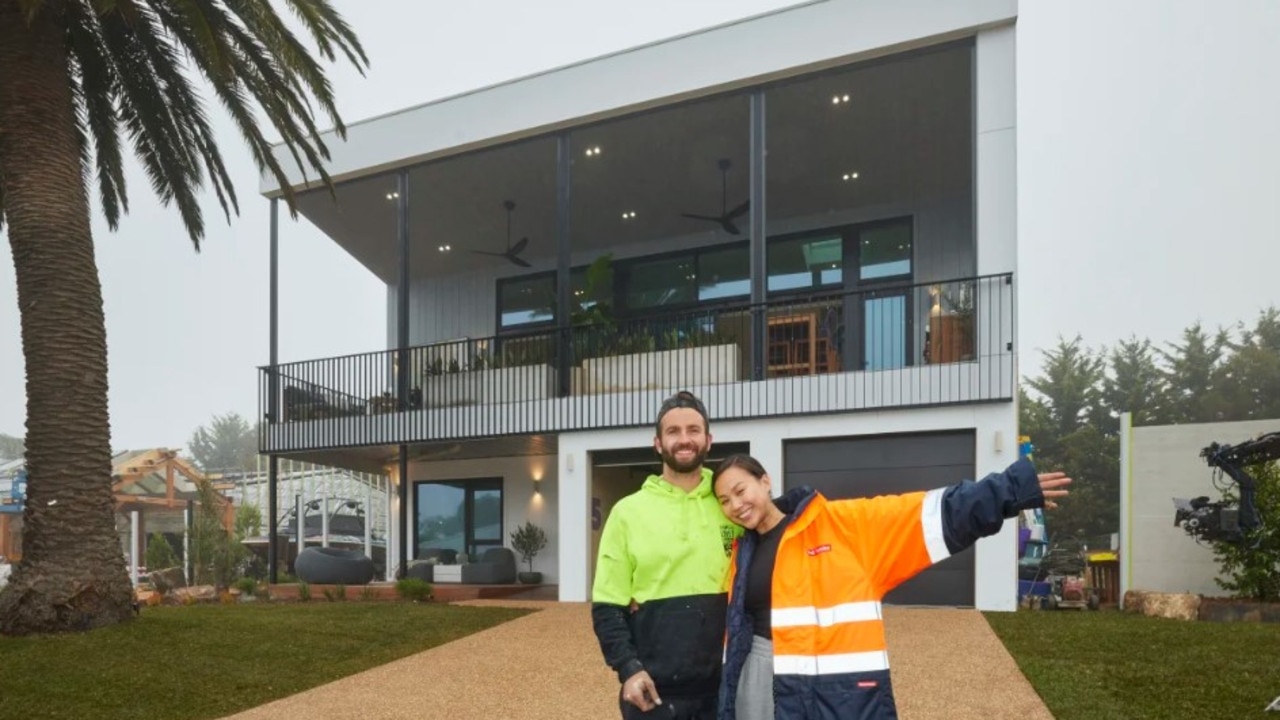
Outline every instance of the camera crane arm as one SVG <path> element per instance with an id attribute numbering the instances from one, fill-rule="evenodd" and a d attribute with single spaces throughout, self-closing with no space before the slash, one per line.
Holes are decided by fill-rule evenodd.
<path id="1" fill-rule="evenodd" d="M 1240 488 L 1239 515 L 1239 526 L 1246 531 L 1254 529 L 1260 524 L 1255 502 L 1256 480 L 1245 470 L 1249 466 L 1280 460 L 1280 432 L 1271 432 L 1235 445 L 1224 445 L 1214 442 L 1200 452 L 1210 467 L 1217 468 L 1234 480 Z"/>

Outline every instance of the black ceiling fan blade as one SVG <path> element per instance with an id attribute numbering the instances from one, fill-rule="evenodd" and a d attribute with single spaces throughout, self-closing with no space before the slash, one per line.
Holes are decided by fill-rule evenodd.
<path id="1" fill-rule="evenodd" d="M 525 268 L 531 267 L 531 264 L 523 259 L 512 255 L 508 255 L 507 259 L 514 264 Z"/>
<path id="2" fill-rule="evenodd" d="M 722 218 L 721 217 L 687 213 L 682 213 L 682 217 L 713 222 L 721 222 Z"/>
<path id="3" fill-rule="evenodd" d="M 498 257 L 506 257 L 506 253 L 493 252 L 487 251 L 482 251 L 470 250 L 471 253 L 491 256 Z"/>
<path id="4" fill-rule="evenodd" d="M 528 243 L 528 237 L 522 237 L 508 252 L 512 255 L 516 255 L 523 252 Z"/>
<path id="5" fill-rule="evenodd" d="M 728 213 L 726 217 L 731 218 L 736 218 L 741 216 L 749 210 L 750 204 L 750 200 L 746 200 Z"/>
<path id="6" fill-rule="evenodd" d="M 722 228 L 728 233 L 732 235 L 739 235 L 740 232 L 736 225 L 730 220 L 727 218 L 722 221 Z"/>

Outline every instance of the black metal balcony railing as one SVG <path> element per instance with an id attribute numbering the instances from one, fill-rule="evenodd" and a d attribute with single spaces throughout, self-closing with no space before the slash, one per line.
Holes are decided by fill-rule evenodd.
<path id="1" fill-rule="evenodd" d="M 1013 391 L 1013 276 L 1006 274 L 913 285 L 887 285 L 871 290 L 773 299 L 761 306 L 734 302 L 652 317 L 628 318 L 558 330 L 513 334 L 285 364 L 260 369 L 260 405 L 266 422 L 261 443 L 263 452 L 638 425 L 650 422 L 657 398 L 679 388 L 702 393 L 713 416 L 724 419 L 1009 399 Z M 757 322 L 763 329 L 763 342 L 754 342 Z"/>

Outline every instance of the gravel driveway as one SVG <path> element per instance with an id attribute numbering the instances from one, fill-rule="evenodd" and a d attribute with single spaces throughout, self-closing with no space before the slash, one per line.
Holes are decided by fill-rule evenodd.
<path id="1" fill-rule="evenodd" d="M 596 718 L 617 719 L 617 681 L 602 661 L 591 627 L 587 603 L 551 603 L 494 600 L 463 604 L 539 607 L 541 611 L 421 653 L 233 716 L 235 720 L 263 720 L 283 717 L 382 720 L 436 717 L 466 720 Z M 972 610 L 889 607 L 885 609 L 891 664 L 900 716 L 906 720 L 1015 718 L 1022 720 L 1053 718 L 979 613 Z"/>

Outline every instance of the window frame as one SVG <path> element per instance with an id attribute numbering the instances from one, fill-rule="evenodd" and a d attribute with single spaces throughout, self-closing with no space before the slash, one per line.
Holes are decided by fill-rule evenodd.
<path id="1" fill-rule="evenodd" d="M 421 487 L 428 485 L 439 485 L 452 487 L 463 490 L 463 551 L 469 555 L 482 552 L 479 548 L 503 547 L 505 535 L 505 502 L 506 498 L 504 477 L 478 477 L 466 478 L 420 480 L 412 482 L 414 508 L 412 554 L 413 559 L 418 559 L 421 549 L 420 542 L 420 517 L 421 509 L 419 493 Z M 486 540 L 477 541 L 475 537 L 475 496 L 477 492 L 487 492 L 497 490 L 499 497 L 498 517 L 499 533 L 498 541 Z"/>

